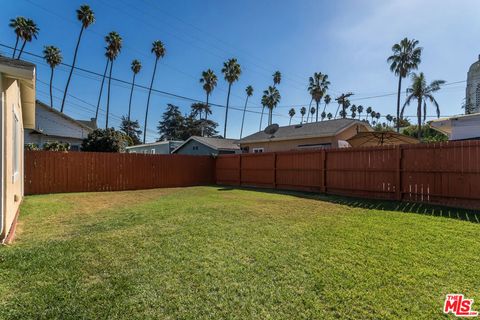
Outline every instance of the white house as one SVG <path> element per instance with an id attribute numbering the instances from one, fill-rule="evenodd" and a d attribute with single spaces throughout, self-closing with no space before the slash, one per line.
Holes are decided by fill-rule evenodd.
<path id="1" fill-rule="evenodd" d="M 35 125 L 35 65 L 22 61 L 0 57 L 0 100 L 2 109 L 0 113 L 0 175 L 2 183 L 0 185 L 0 242 L 9 241 L 13 236 L 21 202 L 23 198 L 24 190 L 23 180 L 24 174 L 24 159 L 23 155 L 24 135 L 23 129 L 33 129 Z"/>
<path id="2" fill-rule="evenodd" d="M 432 128 L 448 136 L 450 140 L 461 140 L 476 139 L 480 139 L 480 113 L 473 113 L 475 114 L 462 115 L 434 120 L 429 123 Z"/>
<path id="3" fill-rule="evenodd" d="M 95 120 L 88 121 L 76 120 L 37 100 L 35 113 L 36 121 L 35 128 L 25 130 L 25 144 L 33 143 L 41 147 L 46 143 L 55 142 L 70 143 L 70 150 L 75 151 L 79 151 L 83 139 L 87 137 L 90 132 L 97 128 Z"/>

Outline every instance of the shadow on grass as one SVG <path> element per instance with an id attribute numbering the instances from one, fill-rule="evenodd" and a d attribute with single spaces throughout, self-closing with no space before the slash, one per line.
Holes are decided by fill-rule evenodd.
<path id="1" fill-rule="evenodd" d="M 276 194 L 283 194 L 308 199 L 312 199 L 359 208 L 377 210 L 394 211 L 442 217 L 472 222 L 473 223 L 480 223 L 480 210 L 458 208 L 436 205 L 413 202 L 405 202 L 385 200 L 379 200 L 322 194 L 311 192 L 292 191 L 284 190 L 255 188 L 251 187 L 243 187 L 217 186 L 219 191 L 244 190 Z"/>

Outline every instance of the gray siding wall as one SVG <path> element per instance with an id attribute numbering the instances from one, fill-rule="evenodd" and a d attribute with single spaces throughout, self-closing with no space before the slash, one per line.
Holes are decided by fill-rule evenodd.
<path id="1" fill-rule="evenodd" d="M 209 147 L 194 140 L 190 140 L 187 144 L 184 145 L 181 149 L 176 152 L 176 154 L 193 155 L 210 155 L 214 154 L 214 155 L 218 154 L 218 151 Z"/>
<path id="2" fill-rule="evenodd" d="M 169 154 L 177 147 L 182 143 L 180 142 L 167 142 L 169 143 L 164 143 L 156 145 L 142 145 L 130 147 L 127 149 L 127 153 L 140 153 L 153 154 L 152 149 L 156 150 L 155 151 L 154 154 Z"/>

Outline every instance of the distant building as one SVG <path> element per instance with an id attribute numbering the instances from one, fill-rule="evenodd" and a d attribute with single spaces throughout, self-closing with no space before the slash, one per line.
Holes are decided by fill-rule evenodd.
<path id="1" fill-rule="evenodd" d="M 467 76 L 466 98 L 465 101 L 465 113 L 468 114 L 476 113 L 480 112 L 480 54 L 479 59 L 470 66 Z"/>
<path id="2" fill-rule="evenodd" d="M 133 153 L 154 154 L 170 154 L 175 149 L 183 143 L 183 141 L 160 141 L 158 142 L 143 144 L 127 147 L 126 150 L 127 153 Z"/>
<path id="3" fill-rule="evenodd" d="M 25 144 L 33 143 L 41 147 L 46 143 L 55 142 L 69 143 L 71 151 L 79 151 L 82 143 L 83 139 L 87 138 L 88 134 L 98 127 L 94 119 L 88 121 L 80 120 L 76 120 L 37 100 L 36 103 L 35 115 L 36 119 L 35 128 L 31 129 L 25 129 Z"/>
<path id="4" fill-rule="evenodd" d="M 465 140 L 480 139 L 480 113 L 473 114 L 465 115 L 453 116 L 455 117 L 437 119 L 429 122 L 430 127 L 448 136 L 449 140 Z"/>
<path id="5" fill-rule="evenodd" d="M 35 65 L 23 61 L 0 57 L 0 103 L 1 107 L 0 120 L 0 178 L 1 182 L 0 187 L 0 243 L 13 238 L 16 223 L 24 193 L 24 129 L 35 128 L 35 82 L 36 74 Z"/>
<path id="6" fill-rule="evenodd" d="M 226 154 L 230 154 L 241 153 L 239 144 L 238 146 L 238 141 L 239 140 L 208 137 L 192 136 L 172 152 L 176 154 L 199 155 L 211 155 Z"/>
<path id="7" fill-rule="evenodd" d="M 263 131 L 255 133 L 240 140 L 240 145 L 243 152 L 250 153 L 283 151 L 311 149 L 346 147 L 350 145 L 345 141 L 355 136 L 358 132 L 373 131 L 369 124 L 363 121 L 348 119 L 336 119 L 302 124 L 279 127 L 277 131 L 273 134 L 268 134 Z"/>

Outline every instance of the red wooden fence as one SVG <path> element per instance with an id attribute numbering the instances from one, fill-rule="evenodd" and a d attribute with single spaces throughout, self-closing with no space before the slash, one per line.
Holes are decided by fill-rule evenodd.
<path id="1" fill-rule="evenodd" d="M 208 156 L 168 155 L 153 155 L 133 154 L 73 152 L 25 151 L 25 194 L 37 194 L 71 192 L 104 191 L 130 190 L 167 187 L 175 187 L 214 184 L 214 159 Z"/>
<path id="2" fill-rule="evenodd" d="M 330 194 L 432 203 L 469 208 L 480 209 L 480 141 L 464 141 L 458 142 L 367 148 L 334 149 L 311 151 L 232 155 L 220 155 L 216 161 L 216 180 L 218 184 L 263 187 L 282 189 L 318 191 Z"/>

